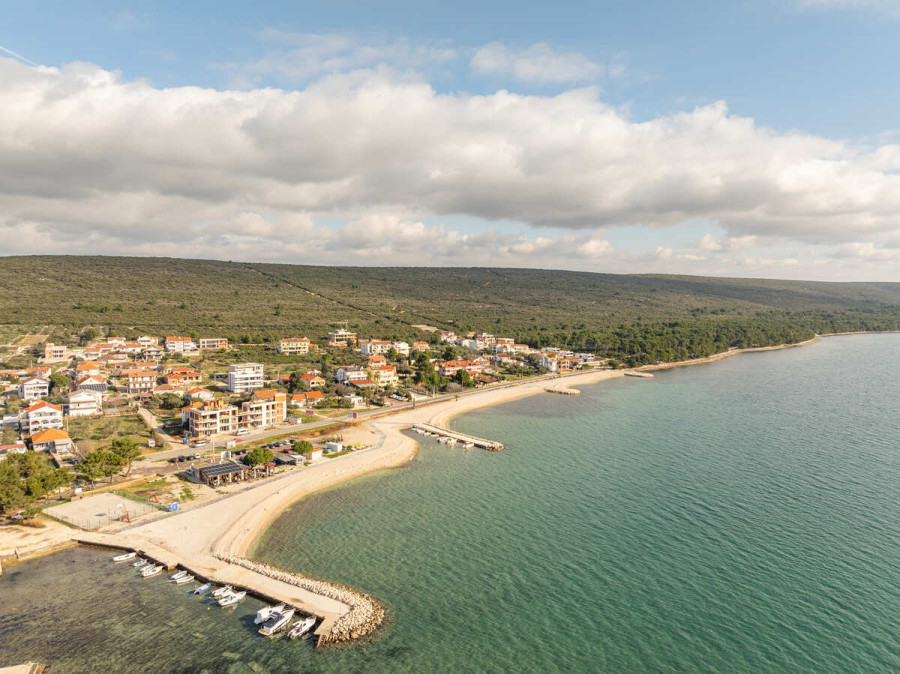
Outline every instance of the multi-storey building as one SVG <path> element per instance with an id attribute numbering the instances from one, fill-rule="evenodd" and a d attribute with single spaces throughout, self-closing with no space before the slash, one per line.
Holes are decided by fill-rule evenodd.
<path id="1" fill-rule="evenodd" d="M 228 380 L 228 390 L 235 393 L 242 393 L 263 387 L 264 378 L 263 365 L 258 363 L 243 363 L 229 365 Z"/>
<path id="2" fill-rule="evenodd" d="M 281 338 L 277 347 L 278 352 L 287 355 L 303 355 L 308 353 L 310 349 L 310 340 L 305 337 L 301 337 L 297 338 Z"/>
<path id="3" fill-rule="evenodd" d="M 156 374 L 153 370 L 135 369 L 123 370 L 120 374 L 123 379 L 125 384 L 126 392 L 130 394 L 138 394 L 152 391 L 156 384 Z"/>
<path id="4" fill-rule="evenodd" d="M 192 353 L 198 351 L 198 349 L 196 345 L 190 337 L 168 336 L 165 340 L 165 347 L 166 351 L 178 353 Z"/>
<path id="5" fill-rule="evenodd" d="M 40 400 L 21 410 L 19 414 L 19 425 L 21 430 L 30 435 L 40 430 L 48 428 L 62 428 L 63 424 L 63 412 L 61 406 L 52 404 L 42 400 Z"/>
<path id="6" fill-rule="evenodd" d="M 390 341 L 370 339 L 372 340 L 362 340 L 360 343 L 360 348 L 362 355 L 369 356 L 377 354 L 384 355 L 388 353 L 392 347 L 392 343 Z"/>
<path id="7" fill-rule="evenodd" d="M 222 433 L 233 432 L 239 428 L 239 411 L 235 406 L 225 404 L 220 401 L 213 400 L 211 401 L 199 401 L 182 408 L 182 420 L 187 425 L 189 436 L 196 438 L 204 438 Z"/>
<path id="8" fill-rule="evenodd" d="M 73 417 L 88 416 L 102 414 L 102 394 L 95 391 L 84 389 L 69 394 L 68 401 L 68 416 Z"/>
<path id="9" fill-rule="evenodd" d="M 248 428 L 262 428 L 285 422 L 287 407 L 287 393 L 267 389 L 254 391 L 250 401 L 243 403 L 241 413 L 241 426 Z"/>
<path id="10" fill-rule="evenodd" d="M 333 346 L 346 347 L 355 346 L 357 342 L 357 335 L 345 329 L 340 329 L 328 334 L 328 345 Z"/>
<path id="11" fill-rule="evenodd" d="M 377 386 L 382 387 L 392 386 L 399 383 L 399 379 L 395 366 L 383 365 L 381 366 L 371 366 L 368 370 L 368 379 Z"/>
<path id="12" fill-rule="evenodd" d="M 50 381 L 43 377 L 28 377 L 20 382 L 18 386 L 18 396 L 23 400 L 33 400 L 45 397 L 49 394 Z"/>
<path id="13" fill-rule="evenodd" d="M 44 360 L 47 362 L 57 362 L 65 360 L 67 357 L 67 347 L 64 345 L 58 345 L 51 343 L 45 344 L 44 355 Z"/>
<path id="14" fill-rule="evenodd" d="M 228 345 L 228 340 L 224 338 L 201 338 L 199 341 L 199 350 L 214 350 L 227 349 Z"/>

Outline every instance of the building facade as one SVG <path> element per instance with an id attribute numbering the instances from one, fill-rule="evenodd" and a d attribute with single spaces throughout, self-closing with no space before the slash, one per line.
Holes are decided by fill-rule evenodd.
<path id="1" fill-rule="evenodd" d="M 242 393 L 262 388 L 264 384 L 264 376 L 263 365 L 258 363 L 243 363 L 229 365 L 228 380 L 228 390 L 235 393 Z"/>

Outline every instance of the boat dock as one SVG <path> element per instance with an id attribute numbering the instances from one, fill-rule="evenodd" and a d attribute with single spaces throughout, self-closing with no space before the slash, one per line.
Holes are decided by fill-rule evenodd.
<path id="1" fill-rule="evenodd" d="M 501 443 L 454 431 L 425 423 L 417 423 L 412 425 L 413 429 L 419 430 L 444 437 L 450 438 L 463 443 L 470 443 L 474 445 L 490 451 L 499 451 L 505 449 L 505 446 Z"/>
<path id="2" fill-rule="evenodd" d="M 351 607 L 335 599 L 312 593 L 301 587 L 256 572 L 250 569 L 211 557 L 201 557 L 190 562 L 180 559 L 172 553 L 142 538 L 132 537 L 121 533 L 116 535 L 88 532 L 83 532 L 72 538 L 79 544 L 121 551 L 132 551 L 169 571 L 179 568 L 185 569 L 197 579 L 246 590 L 250 594 L 273 604 L 284 603 L 308 615 L 315 615 L 321 621 L 314 633 L 319 643 L 324 642 L 337 620 L 350 611 Z"/>
<path id="3" fill-rule="evenodd" d="M 654 377 L 653 373 L 631 370 L 623 372 L 625 376 L 641 378 L 652 378 Z"/>

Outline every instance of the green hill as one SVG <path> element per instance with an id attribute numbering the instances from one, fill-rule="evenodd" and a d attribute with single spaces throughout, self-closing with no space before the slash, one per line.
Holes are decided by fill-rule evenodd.
<path id="1" fill-rule="evenodd" d="M 636 276 L 530 269 L 453 268 L 327 267 L 155 258 L 49 256 L 0 257 L 0 329 L 5 335 L 48 326 L 57 339 L 76 339 L 85 326 L 127 335 L 137 333 L 227 336 L 236 341 L 270 341 L 282 336 L 305 334 L 318 339 L 344 320 L 363 336 L 424 338 L 416 324 L 459 331 L 476 330 L 511 336 L 539 347 L 550 344 L 596 350 L 609 355 L 658 359 L 705 355 L 708 349 L 801 340 L 817 332 L 900 329 L 900 283 L 831 283 L 648 275 Z"/>

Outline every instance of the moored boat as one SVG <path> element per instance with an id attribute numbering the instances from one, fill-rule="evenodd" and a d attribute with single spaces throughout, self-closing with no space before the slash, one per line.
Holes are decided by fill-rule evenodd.
<path id="1" fill-rule="evenodd" d="M 288 634 L 288 638 L 292 640 L 304 636 L 312 628 L 316 621 L 316 616 L 309 616 L 295 623 Z"/>
<path id="2" fill-rule="evenodd" d="M 223 607 L 231 606 L 239 602 L 246 596 L 247 592 L 245 591 L 241 591 L 237 593 L 232 592 L 226 595 L 219 599 L 218 604 Z"/>
<path id="3" fill-rule="evenodd" d="M 146 578 L 159 574 L 164 568 L 160 565 L 156 565 L 152 566 L 149 566 L 141 570 L 141 576 Z"/>
<path id="4" fill-rule="evenodd" d="M 285 604 L 279 604 L 278 606 L 272 607 L 268 606 L 264 607 L 258 611 L 254 620 L 254 624 L 260 624 L 265 622 L 275 613 L 281 613 L 286 608 Z"/>
<path id="5" fill-rule="evenodd" d="M 122 562 L 130 560 L 136 557 L 137 553 L 133 551 L 122 554 L 118 555 L 112 558 L 112 561 L 117 562 Z"/>
<path id="6" fill-rule="evenodd" d="M 185 570 L 181 570 L 170 576 L 169 580 L 172 581 L 176 581 L 183 577 L 187 575 L 189 573 Z"/>
<path id="7" fill-rule="evenodd" d="M 194 576 L 190 575 L 185 575 L 175 580 L 175 584 L 183 584 L 194 581 Z"/>
<path id="8" fill-rule="evenodd" d="M 148 564 L 148 560 L 143 558 L 140 558 L 131 565 L 136 568 L 141 567 L 147 564 Z"/>
<path id="9" fill-rule="evenodd" d="M 192 594 L 198 595 L 202 595 L 210 589 L 212 585 L 209 581 L 194 590 Z"/>
<path id="10" fill-rule="evenodd" d="M 227 594 L 233 593 L 233 589 L 230 585 L 225 585 L 213 591 L 212 597 L 217 598 L 221 597 Z"/>
<path id="11" fill-rule="evenodd" d="M 295 609 L 290 609 L 283 612 L 274 612 L 271 616 L 262 626 L 258 631 L 261 635 L 268 636 L 273 635 L 286 626 L 290 621 L 295 613 Z"/>

